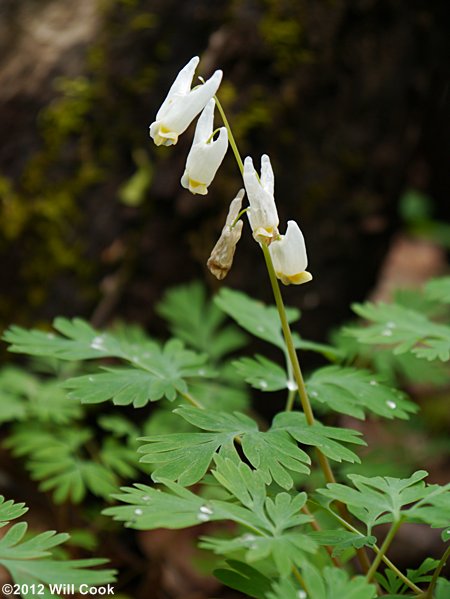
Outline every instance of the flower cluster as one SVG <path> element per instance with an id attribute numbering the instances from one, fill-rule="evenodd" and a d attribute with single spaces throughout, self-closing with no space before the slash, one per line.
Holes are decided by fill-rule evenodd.
<path id="1" fill-rule="evenodd" d="M 155 120 L 150 126 L 150 134 L 156 145 L 175 145 L 180 136 L 200 113 L 192 145 L 187 158 L 185 170 L 180 183 L 192 193 L 206 195 L 228 148 L 228 132 L 225 126 L 214 131 L 215 96 L 222 78 L 222 71 L 218 70 L 205 82 L 191 89 L 192 81 L 200 58 L 194 57 L 178 74 L 156 116 Z M 249 206 L 246 210 L 254 239 L 268 248 L 277 277 L 285 284 L 300 284 L 311 280 L 312 276 L 307 270 L 307 257 L 304 239 L 298 224 L 292 220 L 288 221 L 285 235 L 281 235 L 278 230 L 279 220 L 274 195 L 274 174 L 268 155 L 263 155 L 261 159 L 261 175 L 257 174 L 250 156 L 245 159 L 242 173 Z M 243 225 L 240 219 L 244 190 L 241 190 L 231 204 L 223 231 L 208 261 L 208 267 L 217 278 L 222 279 L 231 267 L 236 245 L 240 237 Z"/>

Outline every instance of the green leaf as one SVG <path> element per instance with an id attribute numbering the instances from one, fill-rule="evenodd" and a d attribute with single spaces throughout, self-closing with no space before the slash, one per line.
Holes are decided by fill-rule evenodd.
<path id="1" fill-rule="evenodd" d="M 223 327 L 226 315 L 212 302 L 207 300 L 204 286 L 199 282 L 192 283 L 174 288 L 166 292 L 162 300 L 157 307 L 157 312 L 167 320 L 172 334 L 183 341 L 189 346 L 196 350 L 209 355 L 214 360 L 220 359 L 225 355 L 240 349 L 246 342 L 246 337 L 234 326 Z"/>
<path id="2" fill-rule="evenodd" d="M 425 288 L 425 292 L 428 297 L 434 300 L 448 304 L 450 304 L 450 276 L 446 276 L 431 280 L 426 284 Z"/>
<path id="3" fill-rule="evenodd" d="M 122 415 L 116 414 L 104 414 L 99 417 L 98 420 L 99 425 L 106 431 L 110 432 L 115 437 L 127 437 L 131 441 L 135 441 L 139 434 L 139 428 L 132 422 Z"/>
<path id="4" fill-rule="evenodd" d="M 326 489 L 318 489 L 319 493 L 333 500 L 341 501 L 346 504 L 351 512 L 360 520 L 365 523 L 369 535 L 374 525 L 389 522 L 398 522 L 401 518 L 407 519 L 408 511 L 401 509 L 407 505 L 422 500 L 435 491 L 434 485 L 426 487 L 423 479 L 429 474 L 424 471 L 417 471 L 411 477 L 404 479 L 389 477 L 366 477 L 354 474 L 347 477 L 352 481 L 356 489 L 337 483 L 329 483 Z M 410 514 L 414 517 L 413 507 Z"/>
<path id="5" fill-rule="evenodd" d="M 168 480 L 163 480 L 162 483 L 168 488 L 168 492 L 141 484 L 137 484 L 133 487 L 122 487 L 123 494 L 115 494 L 113 498 L 130 505 L 107 508 L 103 513 L 112 516 L 115 520 L 124 521 L 127 526 L 140 530 L 151 530 L 158 528 L 178 529 L 197 525 L 205 521 L 221 519 L 221 515 L 216 514 L 204 499 L 181 486 Z"/>
<path id="6" fill-rule="evenodd" d="M 27 418 L 44 422 L 54 422 L 60 424 L 65 424 L 80 417 L 82 413 L 80 406 L 69 400 L 57 381 L 49 381 L 41 380 L 20 368 L 8 366 L 0 371 L 0 422 L 23 420 Z"/>
<path id="7" fill-rule="evenodd" d="M 297 586 L 288 578 L 283 578 L 273 584 L 272 588 L 272 592 L 266 594 L 267 599 L 306 599 L 307 595 L 303 590 L 299 590 Z"/>
<path id="8" fill-rule="evenodd" d="M 161 351 L 157 345 L 153 346 L 153 351 L 145 353 L 135 359 L 134 368 L 104 368 L 102 373 L 82 376 L 69 379 L 64 383 L 64 387 L 71 390 L 69 398 L 79 400 L 83 403 L 100 403 L 111 399 L 115 405 L 127 405 L 132 404 L 136 407 L 143 407 L 150 401 L 157 401 L 165 397 L 170 401 L 174 401 L 178 393 L 186 393 L 188 388 L 185 378 L 207 376 L 211 374 L 204 366 L 205 357 L 185 349 L 179 340 L 169 340 Z"/>
<path id="9" fill-rule="evenodd" d="M 333 556 L 337 556 L 351 547 L 357 549 L 366 546 L 372 547 L 376 542 L 376 538 L 372 535 L 368 536 L 363 535 L 344 530 L 322 530 L 310 532 L 310 536 L 322 545 L 333 546 Z"/>
<path id="10" fill-rule="evenodd" d="M 141 447 L 139 452 L 144 454 L 143 462 L 157 465 L 152 476 L 154 480 L 164 477 L 187 486 L 197 483 L 205 474 L 216 452 L 240 460 L 235 447 L 235 439 L 239 437 L 244 455 L 254 467 L 259 469 L 267 484 L 274 480 L 281 486 L 288 489 L 292 487 L 294 481 L 288 471 L 308 473 L 310 460 L 307 454 L 298 448 L 288 434 L 282 431 L 259 431 L 256 423 L 246 415 L 237 413 L 218 412 L 187 407 L 181 407 L 174 411 L 195 427 L 209 432 L 197 433 L 183 433 L 167 435 L 157 435 L 142 439 L 148 443 Z"/>
<path id="11" fill-rule="evenodd" d="M 450 594 L 450 581 L 447 580 L 443 578 L 439 578 L 437 582 L 436 588 L 435 590 L 434 599 L 448 599 L 448 598 Z"/>
<path id="12" fill-rule="evenodd" d="M 53 500 L 58 504 L 67 501 L 78 503 L 82 501 L 88 491 L 107 500 L 117 488 L 115 476 L 103 465 L 89 460 L 83 455 L 83 448 L 92 438 L 92 432 L 87 429 L 71 429 L 55 433 L 44 430 L 37 425 L 31 426 L 27 422 L 18 426 L 7 442 L 8 447 L 12 448 L 14 455 L 26 457 L 26 467 L 30 472 L 32 479 L 40 481 L 39 489 L 43 491 L 53 491 Z"/>
<path id="13" fill-rule="evenodd" d="M 359 457 L 352 451 L 347 448 L 343 443 L 365 445 L 365 442 L 360 438 L 361 432 L 349 429 L 324 426 L 317 419 L 313 425 L 308 425 L 304 414 L 296 412 L 283 412 L 276 415 L 273 421 L 271 430 L 276 431 L 286 431 L 294 439 L 299 443 L 318 447 L 323 454 L 336 461 L 360 462 Z"/>
<path id="14" fill-rule="evenodd" d="M 27 529 L 27 523 L 17 523 L 10 528 L 0 540 L 0 564 L 9 571 L 15 583 L 30 585 L 40 583 L 47 584 L 73 584 L 77 587 L 83 583 L 91 586 L 114 582 L 116 573 L 112 570 L 90 570 L 92 566 L 104 564 L 106 560 L 100 559 L 91 559 L 58 561 L 52 558 L 50 550 L 68 540 L 69 535 L 63 533 L 58 535 L 55 531 L 47 531 L 24 539 Z"/>
<path id="15" fill-rule="evenodd" d="M 261 302 L 251 298 L 242 292 L 237 291 L 227 288 L 222 288 L 218 294 L 214 299 L 216 305 L 233 319 L 243 328 L 255 336 L 275 345 L 284 351 L 285 344 L 281 329 L 281 325 L 279 315 L 275 306 L 268 306 Z M 295 322 L 300 316 L 300 312 L 294 308 L 287 308 L 286 311 L 287 318 L 290 323 Z"/>
<path id="16" fill-rule="evenodd" d="M 111 437 L 106 439 L 101 449 L 99 456 L 103 466 L 110 470 L 122 478 L 131 478 L 137 475 L 139 466 L 138 456 L 136 450 L 128 447 L 121 442 Z"/>
<path id="17" fill-rule="evenodd" d="M 271 557 L 284 574 L 288 574 L 294 562 L 298 562 L 307 554 L 316 551 L 318 545 L 304 532 L 300 531 L 299 527 L 310 521 L 310 517 L 299 513 L 306 501 L 306 494 L 302 493 L 292 496 L 286 493 L 280 493 L 272 498 L 267 497 L 264 481 L 259 472 L 242 463 L 236 463 L 229 459 L 223 459 L 218 454 L 215 458 L 216 466 L 213 474 L 217 481 L 230 493 L 234 496 L 238 503 L 215 499 L 205 500 L 178 484 L 166 479 L 161 481 L 167 488 L 169 492 L 142 485 L 123 489 L 124 493 L 115 497 L 128 505 L 108 508 L 104 513 L 126 522 L 128 526 L 143 530 L 159 528 L 181 528 L 209 521 L 230 520 L 252 531 L 232 539 L 203 538 L 202 545 L 222 554 L 232 553 L 237 550 L 246 552 L 246 560 L 255 562 Z"/>
<path id="18" fill-rule="evenodd" d="M 349 579 L 349 576 L 345 570 L 335 567 L 325 567 L 321 572 L 309 562 L 305 562 L 301 569 L 308 593 L 308 599 L 334 599 L 338 598 L 353 599 L 372 599 L 377 596 L 375 585 L 367 583 L 366 579 L 361 576 L 356 576 Z"/>
<path id="19" fill-rule="evenodd" d="M 315 371 L 313 375 L 308 379 L 306 384 L 310 399 L 315 403 L 323 403 L 329 408 L 338 412 L 350 415 L 357 418 L 364 419 L 367 410 L 384 417 L 391 419 L 395 417 L 405 419 L 409 418 L 408 414 L 416 412 L 418 408 L 416 404 L 406 400 L 405 395 L 399 391 L 383 384 L 379 377 L 365 370 L 338 366 L 328 366 Z"/>
<path id="20" fill-rule="evenodd" d="M 427 524 L 434 528 L 447 528 L 450 524 L 450 483 L 444 486 L 436 485 L 427 485 L 427 495 L 410 508 L 407 513 L 408 520 L 422 522 Z"/>
<path id="21" fill-rule="evenodd" d="M 202 379 L 190 380 L 189 384 L 189 388 L 193 396 L 206 408 L 210 408 L 214 409 L 217 405 L 217 398 L 220 397 L 220 407 L 225 411 L 244 411 L 248 408 L 249 402 L 249 396 L 246 389 L 241 386 L 236 386 L 240 381 L 225 379 L 222 372 L 219 379 Z"/>
<path id="22" fill-rule="evenodd" d="M 28 511 L 28 509 L 24 503 L 16 503 L 12 500 L 7 500 L 0 494 L 0 528 L 8 524 L 12 520 L 18 518 Z"/>
<path id="23" fill-rule="evenodd" d="M 239 500 L 246 510 L 221 501 L 211 501 L 211 506 L 214 511 L 219 508 L 232 519 L 247 526 L 252 532 L 233 538 L 202 537 L 201 547 L 209 549 L 219 554 L 227 555 L 244 550 L 246 561 L 252 563 L 271 557 L 283 577 L 288 575 L 294 564 L 299 563 L 307 554 L 316 552 L 317 546 L 306 532 L 300 532 L 297 527 L 309 521 L 310 517 L 299 513 L 306 501 L 306 493 L 299 493 L 294 497 L 286 493 L 278 493 L 274 498 L 266 497 L 266 489 L 258 471 L 252 470 L 244 463 L 237 464 L 230 460 L 215 456 L 216 468 L 213 472 L 214 477 Z"/>
<path id="24" fill-rule="evenodd" d="M 125 357 L 126 353 L 132 349 L 121 343 L 112 335 L 108 333 L 100 333 L 83 320 L 77 318 L 70 320 L 63 318 L 56 318 L 53 324 L 55 330 L 62 334 L 62 336 L 35 330 L 27 330 L 14 325 L 5 333 L 3 339 L 12 345 L 8 351 L 30 355 L 54 357 L 63 360 L 75 360 L 92 359 L 106 357 Z"/>
<path id="25" fill-rule="evenodd" d="M 343 360 L 346 356 L 344 351 L 340 348 L 326 344 L 311 341 L 301 338 L 296 334 L 294 332 L 293 336 L 294 344 L 295 348 L 300 350 L 307 351 L 312 351 L 321 355 L 331 362 L 339 362 Z"/>
<path id="26" fill-rule="evenodd" d="M 407 575 L 408 579 L 416 584 L 418 584 L 425 582 L 430 582 L 434 571 L 439 565 L 439 560 L 431 558 L 426 558 L 422 563 L 417 569 L 407 569 Z M 406 589 L 406 584 L 404 588 Z"/>
<path id="27" fill-rule="evenodd" d="M 439 359 L 446 362 L 450 357 L 450 326 L 435 323 L 422 313 L 409 309 L 397 304 L 373 303 L 368 302 L 364 304 L 355 304 L 351 307 L 360 316 L 374 323 L 364 327 L 349 327 L 345 329 L 346 334 L 356 337 L 360 343 L 365 343 L 385 345 L 395 345 L 394 352 L 399 354 L 411 351 L 419 357 L 430 360 Z"/>
<path id="28" fill-rule="evenodd" d="M 286 373 L 284 369 L 274 362 L 260 355 L 256 355 L 255 358 L 244 357 L 232 363 L 243 379 L 254 387 L 263 391 L 275 391 L 286 388 L 288 383 Z"/>
<path id="29" fill-rule="evenodd" d="M 241 592 L 247 596 L 259 599 L 265 599 L 271 587 L 271 580 L 256 569 L 246 563 L 236 560 L 226 560 L 227 568 L 219 568 L 213 571 L 214 576 L 221 582 L 228 587 Z M 295 599 L 299 599 L 296 595 Z"/>

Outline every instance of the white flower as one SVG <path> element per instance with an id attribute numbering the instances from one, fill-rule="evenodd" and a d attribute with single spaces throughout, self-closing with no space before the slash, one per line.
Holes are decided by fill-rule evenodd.
<path id="1" fill-rule="evenodd" d="M 229 209 L 225 224 L 220 237 L 213 249 L 207 262 L 207 266 L 210 271 L 217 279 L 222 280 L 228 273 L 231 268 L 237 243 L 240 239 L 243 226 L 242 220 L 237 220 L 241 210 L 244 193 L 244 189 L 241 189 L 231 203 Z"/>
<path id="2" fill-rule="evenodd" d="M 215 103 L 214 99 L 211 99 L 204 109 L 198 120 L 192 146 L 189 153 L 186 164 L 186 168 L 181 179 L 181 185 L 194 194 L 199 194 L 204 195 L 208 193 L 208 187 L 211 183 L 226 153 L 228 146 L 228 134 L 225 127 L 220 128 L 218 138 L 213 141 L 213 126 Z"/>
<path id="3" fill-rule="evenodd" d="M 217 70 L 208 81 L 191 90 L 191 85 L 195 70 L 199 62 L 199 57 L 194 57 L 189 62 L 178 74 L 156 116 L 155 120 L 150 126 L 150 134 L 156 145 L 173 145 L 177 143 L 179 135 L 184 132 L 193 120 L 203 109 L 208 102 L 216 93 L 222 78 L 222 71 Z"/>
<path id="4" fill-rule="evenodd" d="M 305 270 L 307 266 L 307 257 L 305 244 L 303 235 L 297 223 L 292 220 L 288 222 L 286 234 L 281 236 L 270 244 L 269 250 L 277 277 L 285 284 L 301 284 L 312 280 L 312 275 Z"/>
<path id="5" fill-rule="evenodd" d="M 250 207 L 247 213 L 254 237 L 258 242 L 268 243 L 278 235 L 278 228 L 279 221 L 274 196 L 274 176 L 269 157 L 264 154 L 261 159 L 261 176 L 259 180 L 251 158 L 247 157 L 244 162 L 244 168 L 243 177 Z"/>

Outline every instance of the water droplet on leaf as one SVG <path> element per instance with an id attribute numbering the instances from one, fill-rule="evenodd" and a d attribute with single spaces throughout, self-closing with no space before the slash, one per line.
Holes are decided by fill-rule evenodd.
<path id="1" fill-rule="evenodd" d="M 104 341 L 103 337 L 99 336 L 95 336 L 90 345 L 91 348 L 99 351 L 103 351 L 105 350 L 104 345 L 103 346 Z"/>
<path id="2" fill-rule="evenodd" d="M 397 405 L 394 401 L 390 400 L 389 399 L 386 403 L 386 404 L 390 409 L 394 409 L 398 406 Z"/>

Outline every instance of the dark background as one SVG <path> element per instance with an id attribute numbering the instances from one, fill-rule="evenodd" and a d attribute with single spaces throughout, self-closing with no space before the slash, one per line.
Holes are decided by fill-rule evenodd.
<path id="1" fill-rule="evenodd" d="M 363 299 L 374 286 L 389 246 L 406 224 L 399 216 L 399 201 L 410 188 L 424 193 L 436 219 L 449 218 L 449 76 L 449 4 L 445 1 L 364 0 L 306 1 L 113 0 L 97 2 L 90 0 L 3 0 L 0 6 L 0 243 L 1 265 L 0 325 L 45 323 L 58 314 L 83 315 L 101 326 L 117 317 L 142 323 L 151 330 L 158 327 L 152 307 L 167 287 L 199 277 L 215 290 L 217 283 L 204 268 L 229 202 L 242 183 L 230 151 L 207 196 L 192 196 L 178 184 L 192 137 L 191 128 L 173 148 L 155 148 L 147 130 L 177 71 L 196 53 L 203 57 L 198 73 L 207 76 L 218 67 L 224 70 L 224 81 L 219 92 L 243 154 L 251 154 L 257 164 L 262 153 L 270 154 L 276 177 L 276 196 L 281 223 L 292 217 L 300 223 L 305 235 L 314 281 L 301 289 L 287 289 L 287 300 L 311 313 L 304 322 L 306 336 L 322 339 L 331 325 L 349 317 L 349 302 Z M 263 262 L 246 226 L 227 285 L 270 299 Z"/>

